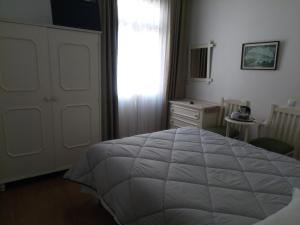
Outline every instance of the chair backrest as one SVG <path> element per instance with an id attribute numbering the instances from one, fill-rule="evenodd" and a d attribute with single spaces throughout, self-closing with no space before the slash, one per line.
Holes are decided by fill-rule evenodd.
<path id="1" fill-rule="evenodd" d="M 246 106 L 250 107 L 250 101 L 244 101 L 233 99 L 226 99 L 222 98 L 221 105 L 221 112 L 219 116 L 219 119 L 218 124 L 221 125 L 226 125 L 224 119 L 226 116 L 230 116 L 232 112 L 238 111 L 239 107 L 242 106 Z"/>
<path id="2" fill-rule="evenodd" d="M 271 112 L 266 124 L 269 129 L 268 128 L 267 136 L 278 140 L 283 141 L 297 148 L 299 147 L 300 137 L 300 108 L 290 107 L 280 107 L 276 105 L 272 105 Z"/>

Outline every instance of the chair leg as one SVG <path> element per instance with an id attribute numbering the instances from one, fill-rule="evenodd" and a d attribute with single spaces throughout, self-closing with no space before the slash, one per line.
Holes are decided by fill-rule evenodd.
<path id="1" fill-rule="evenodd" d="M 288 155 L 298 160 L 300 160 L 298 152 L 295 150 L 287 154 Z"/>
<path id="2" fill-rule="evenodd" d="M 6 191 L 6 187 L 5 184 L 0 184 L 0 192 L 2 192 Z"/>
<path id="3" fill-rule="evenodd" d="M 230 126 L 228 122 L 226 125 L 226 137 L 229 137 L 230 135 Z"/>

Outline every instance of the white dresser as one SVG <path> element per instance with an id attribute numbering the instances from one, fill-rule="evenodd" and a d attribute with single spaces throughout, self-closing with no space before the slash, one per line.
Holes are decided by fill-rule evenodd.
<path id="1" fill-rule="evenodd" d="M 220 109 L 220 105 L 215 103 L 204 101 L 199 101 L 188 99 L 183 99 L 185 100 L 171 101 L 169 103 L 170 107 L 169 108 L 169 128 L 176 128 L 190 126 L 202 128 L 213 127 L 217 125 Z"/>

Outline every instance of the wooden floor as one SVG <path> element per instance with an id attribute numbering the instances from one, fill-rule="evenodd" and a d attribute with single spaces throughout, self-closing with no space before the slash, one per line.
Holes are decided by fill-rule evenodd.
<path id="1" fill-rule="evenodd" d="M 80 193 L 80 185 L 63 179 L 61 172 L 60 174 L 50 175 L 43 177 L 18 182 L 7 185 L 7 190 L 4 192 L 0 192 L 0 224 L 3 225 L 116 225 L 112 218 L 100 204 L 93 198 L 87 194 Z"/>

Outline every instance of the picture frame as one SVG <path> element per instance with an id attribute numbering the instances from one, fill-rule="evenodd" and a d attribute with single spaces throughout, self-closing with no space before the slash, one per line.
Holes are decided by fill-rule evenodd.
<path id="1" fill-rule="evenodd" d="M 244 70 L 276 70 L 277 68 L 277 64 L 278 56 L 280 41 L 271 41 L 267 42 L 261 42 L 243 43 L 242 48 L 241 65 L 241 69 Z"/>

